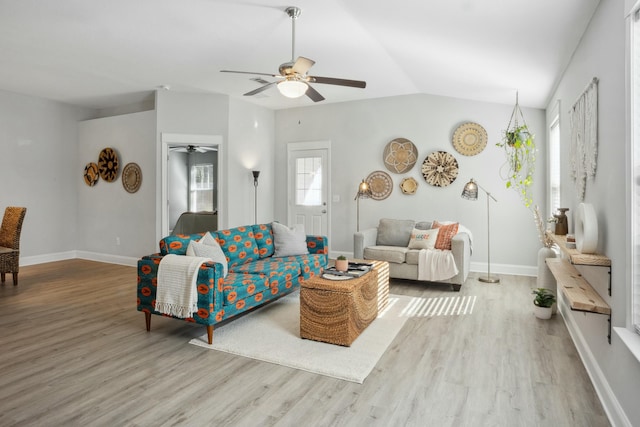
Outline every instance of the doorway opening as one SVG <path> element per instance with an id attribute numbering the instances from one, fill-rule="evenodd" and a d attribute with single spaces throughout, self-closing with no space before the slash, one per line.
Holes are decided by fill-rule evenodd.
<path id="1" fill-rule="evenodd" d="M 161 214 L 161 236 L 170 235 L 180 216 L 186 212 L 216 212 L 218 226 L 222 222 L 219 209 L 222 196 L 222 178 L 221 163 L 222 137 L 213 135 L 162 134 L 162 191 Z"/>

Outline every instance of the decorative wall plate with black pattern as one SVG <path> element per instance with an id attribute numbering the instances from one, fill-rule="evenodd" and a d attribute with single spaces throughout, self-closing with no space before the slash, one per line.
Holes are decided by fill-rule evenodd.
<path id="1" fill-rule="evenodd" d="M 114 149 L 107 147 L 100 152 L 98 165 L 101 178 L 108 182 L 114 181 L 117 177 L 119 163 L 117 154 Z"/>
<path id="2" fill-rule="evenodd" d="M 85 184 L 91 187 L 95 185 L 98 180 L 99 176 L 99 169 L 97 164 L 93 162 L 89 162 L 85 167 L 84 172 L 84 180 Z"/>
<path id="3" fill-rule="evenodd" d="M 458 163 L 454 156 L 444 151 L 437 151 L 428 155 L 424 161 L 421 170 L 424 178 L 427 183 L 433 186 L 444 187 L 449 185 L 458 177 Z"/>
<path id="4" fill-rule="evenodd" d="M 372 194 L 371 198 L 375 200 L 382 200 L 387 198 L 391 193 L 393 189 L 393 183 L 390 175 L 383 171 L 375 171 L 370 174 L 366 179 L 367 184 L 368 183 L 371 190 Z"/>

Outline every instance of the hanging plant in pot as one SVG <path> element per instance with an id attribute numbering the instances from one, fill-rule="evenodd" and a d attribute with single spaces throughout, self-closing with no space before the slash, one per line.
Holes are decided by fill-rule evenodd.
<path id="1" fill-rule="evenodd" d="M 555 294 L 551 290 L 544 288 L 537 288 L 531 292 L 535 295 L 534 302 L 534 313 L 537 318 L 546 320 L 551 318 L 552 312 L 552 307 L 556 300 Z"/>
<path id="2" fill-rule="evenodd" d="M 503 133 L 502 141 L 496 144 L 499 147 L 504 148 L 507 160 L 500 171 L 502 179 L 506 181 L 506 188 L 512 188 L 518 192 L 523 202 L 528 209 L 533 203 L 532 188 L 536 157 L 536 148 L 534 140 L 534 135 L 530 132 L 518 103 L 518 96 L 516 93 L 516 102 L 507 128 Z M 519 123 L 519 116 L 522 123 Z"/>

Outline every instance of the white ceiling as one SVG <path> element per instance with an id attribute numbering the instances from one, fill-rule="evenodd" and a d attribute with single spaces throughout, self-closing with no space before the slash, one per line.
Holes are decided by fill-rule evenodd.
<path id="1" fill-rule="evenodd" d="M 0 89 L 96 108 L 104 108 L 138 102 L 163 84 L 174 90 L 226 94 L 276 109 L 314 104 L 309 98 L 286 99 L 274 87 L 253 98 L 241 95 L 260 86 L 248 75 L 219 73 L 223 69 L 277 73 L 279 64 L 291 60 L 291 21 L 283 9 L 293 5 L 303 10 L 296 24 L 296 54 L 317 61 L 308 74 L 367 81 L 366 89 L 315 84 L 315 88 L 327 98 L 322 103 L 424 93 L 507 104 L 513 104 L 517 90 L 521 106 L 544 107 L 600 0 L 296 0 L 289 3 L 273 0 L 236 1 L 232 0 L 0 0 Z"/>

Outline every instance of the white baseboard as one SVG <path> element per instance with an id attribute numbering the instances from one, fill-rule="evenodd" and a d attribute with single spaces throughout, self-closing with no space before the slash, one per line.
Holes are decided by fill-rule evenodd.
<path id="1" fill-rule="evenodd" d="M 78 251 L 74 250 L 65 252 L 32 256 L 20 258 L 20 267 L 58 261 L 73 259 L 81 259 L 130 266 L 137 266 L 138 258 L 96 253 L 84 251 Z"/>
<path id="2" fill-rule="evenodd" d="M 129 266 L 137 266 L 138 258 L 115 255 L 98 253 L 83 251 L 77 251 L 77 258 L 88 260 L 108 263 Z"/>
<path id="3" fill-rule="evenodd" d="M 629 427 L 633 427 L 616 397 L 590 348 L 574 319 L 571 314 L 571 310 L 567 305 L 561 296 L 558 300 L 559 311 L 563 318 L 566 326 L 599 398 L 612 426 Z"/>

